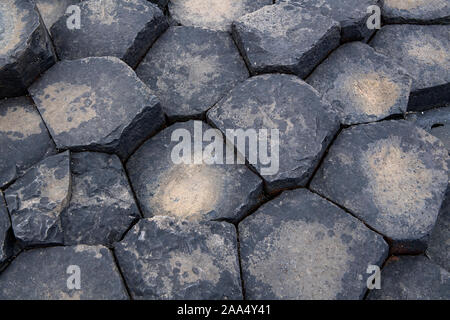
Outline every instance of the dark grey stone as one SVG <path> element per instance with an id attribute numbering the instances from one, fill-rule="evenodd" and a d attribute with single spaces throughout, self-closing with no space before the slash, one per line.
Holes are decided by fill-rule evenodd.
<path id="1" fill-rule="evenodd" d="M 228 223 L 210 222 L 197 223 L 178 220 L 176 218 L 160 216 L 140 221 L 126 236 L 123 240 L 115 245 L 115 253 L 126 282 L 134 299 L 174 299 L 193 300 L 242 299 L 242 295 L 237 252 L 236 234 L 234 226 Z"/>
<path id="2" fill-rule="evenodd" d="M 67 26 L 68 14 L 62 17 L 51 27 L 51 32 L 56 51 L 60 59 L 76 59 L 97 56 L 113 56 L 121 59 L 134 69 L 152 44 L 168 27 L 167 19 L 159 8 L 154 4 L 146 0 L 87 0 L 80 3 L 81 17 L 81 28 L 70 30 Z"/>
<path id="3" fill-rule="evenodd" d="M 325 16 L 288 4 L 282 4 L 266 6 L 252 13 L 245 15 L 233 23 L 232 30 L 234 39 L 252 74 L 279 72 L 293 73 L 304 79 L 329 53 L 339 45 L 340 35 L 339 23 Z"/>
<path id="4" fill-rule="evenodd" d="M 440 212 L 434 228 L 431 234 L 428 247 L 426 254 L 431 260 L 447 270 L 450 271 L 450 187 L 448 187 L 446 194 L 445 199 L 440 210 Z"/>
<path id="5" fill-rule="evenodd" d="M 245 291 L 247 299 L 362 299 L 365 293 L 368 274 L 366 272 L 369 265 L 381 266 L 388 254 L 389 248 L 381 236 L 370 230 L 362 223 L 341 209 L 315 194 L 305 189 L 298 189 L 293 191 L 285 191 L 277 198 L 265 204 L 254 213 L 239 224 L 240 252 Z"/>
<path id="6" fill-rule="evenodd" d="M 404 114 L 407 108 L 412 79 L 406 72 L 389 58 L 376 52 L 373 48 L 361 42 L 351 42 L 342 46 L 335 51 L 321 64 L 316 68 L 306 81 L 321 93 L 323 97 L 333 105 L 339 112 L 342 124 L 349 125 L 377 121 L 396 114 Z"/>
<path id="7" fill-rule="evenodd" d="M 249 77 L 245 64 L 234 44 L 230 34 L 192 27 L 171 27 L 155 44 L 150 50 L 145 58 L 136 70 L 137 75 L 143 80 L 161 101 L 162 106 L 169 118 L 177 120 L 191 118 L 199 118 L 225 94 L 238 83 L 243 81 Z"/>
<path id="8" fill-rule="evenodd" d="M 411 94 L 409 102 L 408 110 L 412 111 L 423 110 L 435 107 L 450 105 L 450 68 L 448 67 L 450 63 L 450 26 L 448 25 L 387 25 L 378 31 L 370 43 L 374 49 L 394 59 L 400 65 L 406 69 L 413 79 Z"/>
<path id="9" fill-rule="evenodd" d="M 56 23 L 58 19 L 65 15 L 66 11 L 70 5 L 79 5 L 82 0 L 35 0 L 37 7 L 42 18 L 48 31 L 50 31 L 51 27 Z"/>
<path id="10" fill-rule="evenodd" d="M 30 87 L 30 92 L 56 144 L 59 149 L 70 149 L 76 151 L 97 151 L 111 153 L 115 153 L 123 159 L 127 158 L 144 140 L 161 129 L 165 122 L 159 101 L 151 92 L 144 83 L 138 79 L 133 70 L 119 59 L 114 57 L 94 57 L 77 60 L 59 62 Z"/>
<path id="11" fill-rule="evenodd" d="M 225 134 L 230 142 L 237 146 L 238 151 L 247 158 L 252 166 L 262 175 L 266 182 L 267 191 L 273 193 L 282 189 L 306 185 L 328 145 L 339 129 L 339 121 L 337 115 L 329 104 L 321 99 L 318 92 L 299 78 L 293 75 L 274 74 L 252 77 L 235 88 L 213 108 L 207 114 L 208 120 Z M 250 129 L 257 130 L 266 129 L 268 133 L 271 159 L 278 159 L 278 168 L 272 160 L 271 167 L 261 162 L 261 150 L 257 161 L 250 159 L 251 153 L 247 152 L 248 146 L 240 146 L 232 134 L 227 134 L 227 130 L 240 130 L 246 131 Z M 279 143 L 271 143 L 277 140 L 272 140 L 277 131 L 271 130 L 278 130 L 279 136 Z"/>
<path id="12" fill-rule="evenodd" d="M 23 97 L 18 98 L 6 99 L 0 101 L 0 188 L 4 188 L 8 184 L 12 182 L 18 177 L 27 169 L 47 156 L 55 153 L 55 146 L 38 112 L 31 99 Z"/>
<path id="13" fill-rule="evenodd" d="M 169 2 L 169 0 L 147 0 L 149 1 L 156 4 L 160 7 L 161 10 L 164 10 L 167 6 Z"/>
<path id="14" fill-rule="evenodd" d="M 21 241 L 24 245 L 29 246 L 47 244 L 60 244 L 63 240 L 63 236 L 60 215 L 67 208 L 71 194 L 70 156 L 68 150 L 66 152 L 46 158 L 36 165 L 31 168 L 5 191 L 5 197 L 11 217 L 12 226 L 15 237 Z"/>
<path id="15" fill-rule="evenodd" d="M 64 233 L 64 245 L 82 244 L 95 245 L 101 244 L 109 246 L 115 241 L 119 241 L 134 221 L 140 217 L 139 211 L 137 207 L 126 176 L 118 156 L 91 152 L 84 152 L 71 154 L 72 190 L 72 194 L 68 210 L 63 213 L 61 217 Z"/>
<path id="16" fill-rule="evenodd" d="M 206 155 L 211 142 L 205 142 L 200 146 L 204 152 L 195 151 L 194 139 L 201 139 L 211 127 L 199 121 L 191 121 L 174 124 L 146 142 L 132 155 L 126 165 L 130 180 L 145 217 L 165 215 L 191 220 L 219 220 L 238 221 L 252 210 L 262 199 L 263 182 L 257 175 L 252 172 L 243 164 L 226 164 L 226 160 L 212 162 L 213 158 Z M 172 154 L 179 155 L 180 132 L 190 136 L 182 139 L 191 150 L 184 150 L 190 163 L 174 162 Z M 214 142 L 223 153 L 225 159 L 227 152 L 234 154 L 233 148 L 226 148 L 219 131 L 215 130 Z M 195 157 L 202 156 L 203 152 L 205 156 L 204 160 L 200 159 L 199 163 L 194 163 Z"/>
<path id="17" fill-rule="evenodd" d="M 4 200 L 2 192 L 0 190 L 0 271 L 3 265 L 12 254 L 13 252 L 13 241 L 11 225 L 9 214 L 7 210 L 5 201 Z"/>
<path id="18" fill-rule="evenodd" d="M 22 253 L 0 274 L 0 300 L 123 300 L 129 298 L 111 252 L 103 246 L 93 246 L 79 245 L 70 247 L 55 247 L 29 250 Z M 72 280 L 74 275 L 73 266 L 79 267 L 80 281 L 80 289 L 69 287 L 68 284 L 75 284 Z"/>
<path id="19" fill-rule="evenodd" d="M 311 184 L 311 188 L 336 203 L 346 208 L 376 230 L 387 237 L 392 241 L 391 250 L 396 253 L 413 253 L 422 252 L 426 249 L 429 235 L 436 221 L 448 183 L 447 166 L 448 152 L 439 140 L 418 127 L 404 121 L 386 121 L 352 127 L 343 131 L 334 142 Z"/>
<path id="20" fill-rule="evenodd" d="M 433 263 L 423 256 L 401 256 L 399 257 L 391 257 L 384 267 L 381 273 L 381 290 L 371 290 L 368 296 L 369 300 L 450 300 L 450 274 L 446 271 Z"/>
<path id="21" fill-rule="evenodd" d="M 27 93 L 27 87 L 42 73 L 56 62 L 56 58 L 54 54 L 49 36 L 45 27 L 40 18 L 37 8 L 32 0 L 2 0 L 0 3 L 0 98 L 7 97 L 13 97 L 23 95 Z"/>
<path id="22" fill-rule="evenodd" d="M 450 24 L 450 5 L 448 0 L 417 0 L 413 1 L 397 0 L 384 0 L 383 11 L 383 19 L 386 24 L 401 23 L 426 24 L 437 24 L 441 23 Z"/>

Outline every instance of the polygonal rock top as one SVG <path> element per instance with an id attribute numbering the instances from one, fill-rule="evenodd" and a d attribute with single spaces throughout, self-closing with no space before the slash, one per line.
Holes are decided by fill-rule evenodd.
<path id="1" fill-rule="evenodd" d="M 321 93 L 324 98 L 331 103 L 340 114 L 342 124 L 349 125 L 377 121 L 392 115 L 406 113 L 412 80 L 404 69 L 400 67 L 389 58 L 376 52 L 369 46 L 360 42 L 353 42 L 344 45 L 335 50 L 327 59 L 316 68 L 306 81 Z"/>
<path id="2" fill-rule="evenodd" d="M 238 83 L 247 79 L 249 75 L 244 62 L 234 44 L 230 35 L 224 32 L 220 32 L 191 27 L 172 27 L 163 34 L 149 51 L 146 57 L 136 70 L 137 75 L 143 80 L 161 101 L 164 110 L 171 119 L 199 118 L 225 94 Z"/>
<path id="3" fill-rule="evenodd" d="M 236 87 L 223 99 L 207 113 L 208 120 L 226 135 L 228 140 L 236 146 L 241 155 L 245 156 L 250 163 L 267 182 L 266 186 L 269 192 L 275 192 L 281 189 L 306 185 L 325 150 L 339 128 L 339 121 L 337 115 L 328 103 L 321 99 L 318 92 L 299 78 L 292 75 L 273 74 L 253 77 Z M 249 136 L 251 141 L 242 146 L 235 137 L 238 133 L 229 131 L 242 129 Z M 261 149 L 256 157 L 245 149 L 249 146 L 255 148 L 257 143 Z M 265 138 L 262 130 L 266 130 L 267 140 Z M 256 131 L 252 136 L 252 130 Z M 268 148 L 268 153 L 264 152 Z"/>
<path id="4" fill-rule="evenodd" d="M 68 15 L 61 17 L 51 28 L 52 37 L 57 52 L 60 59 L 76 59 L 95 56 L 113 56 L 121 59 L 134 68 L 160 34 L 168 27 L 167 19 L 159 8 L 154 4 L 146 0 L 86 0 L 79 4 L 82 26 L 78 29 L 68 29 L 67 24 Z"/>
<path id="5" fill-rule="evenodd" d="M 385 121 L 377 123 L 357 126 L 344 130 L 332 145 L 322 165 L 316 174 L 311 184 L 312 189 L 334 202 L 346 208 L 374 229 L 392 240 L 392 251 L 402 253 L 425 251 L 429 235 L 436 221 L 448 183 L 447 166 L 448 152 L 438 139 L 406 121 Z"/>
<path id="6" fill-rule="evenodd" d="M 278 5 L 266 6 L 252 13 L 245 15 L 233 23 L 233 35 L 240 50 L 250 70 L 254 74 L 277 72 L 295 73 L 300 77 L 306 77 L 330 52 L 339 45 L 340 34 L 339 23 L 327 17 L 290 4 L 283 3 Z"/>
<path id="7" fill-rule="evenodd" d="M 239 224 L 239 237 L 241 252 L 243 280 L 247 299 L 361 299 L 366 292 L 367 272 L 368 265 L 381 266 L 388 253 L 388 246 L 381 236 L 370 230 L 362 223 L 341 209 L 304 188 L 293 191 L 286 191 L 277 198 L 265 204 Z"/>
<path id="8" fill-rule="evenodd" d="M 126 282 L 134 299 L 183 299 L 192 300 L 224 299 L 231 300 L 242 299 L 242 295 L 237 252 L 236 233 L 234 225 L 223 222 L 206 222 L 200 223 L 181 221 L 175 218 L 161 216 L 142 220 L 130 230 L 122 241 L 115 245 L 115 253 Z"/>
<path id="9" fill-rule="evenodd" d="M 273 0 L 173 0 L 169 2 L 169 11 L 172 17 L 180 24 L 186 26 L 196 26 L 219 31 L 230 31 L 232 22 L 242 16 L 258 9 L 266 5 L 271 5 Z"/>
<path id="10" fill-rule="evenodd" d="M 450 6 L 448 0 L 416 0 L 412 1 L 404 0 L 384 0 L 383 9 L 383 19 L 387 24 L 398 23 L 434 24 L 445 23 L 450 23 Z"/>
<path id="11" fill-rule="evenodd" d="M 32 85 L 29 90 L 56 144 L 59 149 L 88 150 L 115 153 L 124 159 L 142 142 L 161 128 L 165 120 L 158 100 L 151 92 L 145 84 L 137 78 L 133 70 L 118 58 L 112 57 L 95 57 L 77 60 L 59 62 Z"/>

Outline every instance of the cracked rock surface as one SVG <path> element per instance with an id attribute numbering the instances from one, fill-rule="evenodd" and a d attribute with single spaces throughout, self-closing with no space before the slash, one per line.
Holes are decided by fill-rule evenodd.
<path id="1" fill-rule="evenodd" d="M 383 18 L 384 22 L 389 24 L 398 23 L 436 24 L 444 23 L 446 24 L 450 24 L 450 5 L 448 0 L 417 0 L 413 1 L 401 0 L 384 0 L 383 11 Z"/>

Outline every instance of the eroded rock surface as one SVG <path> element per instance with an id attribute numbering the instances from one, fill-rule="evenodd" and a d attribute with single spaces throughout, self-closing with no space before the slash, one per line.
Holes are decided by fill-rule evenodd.
<path id="1" fill-rule="evenodd" d="M 11 255 L 13 252 L 13 246 L 12 248 L 13 242 L 11 224 L 9 214 L 7 210 L 5 201 L 4 200 L 2 192 L 0 190 L 0 271 L 2 268 L 2 266 Z"/>
<path id="2" fill-rule="evenodd" d="M 383 11 L 383 19 L 387 24 L 398 23 L 434 24 L 443 23 L 450 24 L 450 3 L 446 0 L 384 0 Z"/>

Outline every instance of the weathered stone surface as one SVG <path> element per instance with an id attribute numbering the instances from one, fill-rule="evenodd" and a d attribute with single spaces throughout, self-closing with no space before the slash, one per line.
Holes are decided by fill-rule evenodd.
<path id="1" fill-rule="evenodd" d="M 374 31 L 367 28 L 367 21 L 371 14 L 367 12 L 368 7 L 372 5 L 380 5 L 381 1 L 379 0 L 314 0 L 276 0 L 277 3 L 288 2 L 292 4 L 301 6 L 311 12 L 318 12 L 335 20 L 340 22 L 341 26 L 341 41 L 344 42 L 362 40 L 368 39 L 372 35 Z"/>
<path id="2" fill-rule="evenodd" d="M 229 94 L 207 113 L 207 119 L 225 134 L 227 134 L 227 130 L 250 129 L 256 130 L 267 129 L 272 159 L 278 160 L 279 168 L 272 162 L 271 167 L 261 162 L 261 149 L 257 163 L 251 161 L 252 166 L 263 176 L 266 182 L 267 191 L 274 192 L 287 188 L 306 185 L 329 143 L 339 129 L 339 122 L 337 116 L 328 103 L 320 99 L 319 93 L 296 76 L 290 75 L 275 74 L 252 77 L 232 90 Z M 229 134 L 227 139 L 236 146 L 241 155 L 245 155 L 249 161 L 249 153 L 237 144 L 233 136 Z M 279 144 L 273 139 L 272 130 L 278 130 L 279 138 Z M 275 173 L 273 169 L 279 169 Z"/>
<path id="3" fill-rule="evenodd" d="M 411 93 L 408 109 L 411 111 L 422 110 L 438 106 L 450 105 L 450 70 L 449 66 L 450 62 L 450 26 L 446 25 L 432 25 L 428 26 L 420 25 L 388 25 L 379 30 L 370 43 L 377 51 L 386 55 L 397 61 L 413 78 Z"/>
<path id="4" fill-rule="evenodd" d="M 444 202 L 442 206 L 437 220 L 434 228 L 431 234 L 428 247 L 426 254 L 431 260 L 447 270 L 450 271 L 450 185 L 447 190 Z"/>
<path id="5" fill-rule="evenodd" d="M 124 160 L 139 145 L 147 138 L 157 132 L 163 125 L 165 120 L 158 100 L 150 91 L 147 86 L 138 79 L 133 70 L 116 57 L 95 57 L 71 61 L 61 61 L 49 70 L 36 82 L 29 89 L 48 128 L 58 148 L 79 151 L 88 150 L 115 153 Z"/>
<path id="6" fill-rule="evenodd" d="M 304 188 L 292 191 L 286 191 L 277 198 L 265 204 L 254 213 L 239 224 L 240 243 L 244 285 L 247 298 L 252 299 L 360 299 L 365 295 L 367 278 L 366 270 L 369 265 L 381 265 L 387 256 L 389 248 L 381 236 L 370 230 L 359 221 L 336 206 Z"/>
<path id="7" fill-rule="evenodd" d="M 422 252 L 426 249 L 429 234 L 435 224 L 448 182 L 447 167 L 448 152 L 438 139 L 406 121 L 385 121 L 377 123 L 357 126 L 344 130 L 333 144 L 311 184 L 311 188 L 331 200 L 345 207 L 372 227 L 392 240 L 392 250 L 399 253 Z"/>
<path id="8" fill-rule="evenodd" d="M 164 215 L 190 220 L 219 220 L 238 221 L 259 203 L 262 197 L 263 181 L 243 164 L 226 164 L 225 159 L 220 163 L 212 162 L 213 158 L 208 153 L 208 147 L 212 142 L 199 144 L 203 151 L 198 151 L 190 138 L 201 139 L 211 127 L 199 121 L 191 121 L 174 124 L 143 144 L 130 158 L 126 165 L 130 180 L 145 217 Z M 179 149 L 180 133 L 189 135 L 184 137 L 190 150 L 183 150 L 187 155 L 187 163 L 174 162 L 173 155 L 179 156 L 181 150 Z M 227 151 L 220 132 L 216 131 L 214 139 L 219 149 L 215 151 L 223 150 L 224 158 L 231 147 Z M 200 161 L 196 165 L 194 157 L 200 157 Z"/>
<path id="9" fill-rule="evenodd" d="M 173 0 L 169 2 L 169 11 L 172 17 L 180 24 L 186 26 L 194 26 L 221 31 L 230 31 L 232 22 L 245 14 L 252 12 L 266 5 L 271 5 L 273 0 Z"/>
<path id="10" fill-rule="evenodd" d="M 25 245 L 58 244 L 63 242 L 63 236 L 60 215 L 66 209 L 70 199 L 71 191 L 70 156 L 68 150 L 66 152 L 46 158 L 36 165 L 31 168 L 21 177 L 5 191 L 5 198 L 10 212 L 13 231 L 16 238 L 22 241 Z"/>
<path id="11" fill-rule="evenodd" d="M 6 99 L 0 101 L 0 188 L 4 187 L 22 174 L 27 169 L 45 157 L 55 152 L 55 147 L 43 122 L 38 112 L 31 99 L 23 97 L 18 98 Z"/>
<path id="12" fill-rule="evenodd" d="M 41 21 L 36 7 L 33 1 L 29 0 L 2 0 L 0 3 L 0 98 L 7 97 L 14 97 L 26 94 L 28 86 L 43 72 L 55 63 L 56 59 L 52 48 L 50 39 L 44 25 Z"/>
<path id="13" fill-rule="evenodd" d="M 12 234 L 11 224 L 9 214 L 6 207 L 6 203 L 4 201 L 3 195 L 0 190 L 0 271 L 2 266 L 11 255 L 13 251 Z"/>
<path id="14" fill-rule="evenodd" d="M 115 252 L 126 282 L 134 299 L 178 299 L 197 300 L 220 299 L 242 299 L 242 295 L 237 254 L 236 234 L 234 226 L 228 223 L 210 222 L 197 223 L 178 220 L 172 217 L 155 217 L 151 219 L 142 220 L 127 234 L 124 240 L 115 245 Z"/>
<path id="15" fill-rule="evenodd" d="M 143 80 L 161 101 L 164 110 L 169 117 L 176 120 L 190 118 L 198 118 L 238 83 L 247 79 L 249 75 L 244 62 L 235 46 L 231 37 L 226 33 L 191 27 L 171 27 L 152 47 L 145 58 L 136 70 L 137 75 Z"/>
<path id="16" fill-rule="evenodd" d="M 22 253 L 16 258 L 0 276 L 0 300 L 119 300 L 129 299 L 111 252 L 103 246 L 91 246 L 79 245 L 70 247 L 55 247 L 29 250 Z M 74 270 L 79 266 L 80 284 L 80 289 L 69 289 L 68 284 L 73 284 Z"/>
<path id="17" fill-rule="evenodd" d="M 381 276 L 381 290 L 373 290 L 368 294 L 368 299 L 373 300 L 450 300 L 450 274 L 446 271 L 433 263 L 423 256 L 402 256 L 400 257 L 393 257 L 389 259 L 382 271 Z"/>
<path id="18" fill-rule="evenodd" d="M 68 210 L 63 213 L 61 217 L 64 233 L 64 241 L 65 245 L 82 244 L 95 245 L 99 244 L 110 245 L 114 242 L 120 240 L 130 226 L 140 215 L 120 160 L 117 156 L 91 152 L 84 152 L 71 154 L 72 190 L 72 194 Z"/>
<path id="19" fill-rule="evenodd" d="M 50 31 L 51 27 L 56 23 L 58 19 L 62 17 L 66 12 L 69 6 L 74 5 L 79 5 L 82 0 L 35 0 L 37 7 L 42 18 L 46 26 L 48 31 Z"/>
<path id="20" fill-rule="evenodd" d="M 321 93 L 323 97 L 333 105 L 340 114 L 341 123 L 347 125 L 377 121 L 395 114 L 404 114 L 407 108 L 412 79 L 406 72 L 389 58 L 376 52 L 369 46 L 360 42 L 352 42 L 342 46 L 335 51 L 322 63 L 318 66 L 306 81 Z"/>
<path id="21" fill-rule="evenodd" d="M 293 73 L 301 77 L 305 77 L 335 48 L 339 45 L 340 34 L 339 23 L 325 16 L 288 4 L 282 4 L 266 6 L 252 13 L 246 15 L 234 22 L 232 28 L 233 36 L 252 74 L 275 72 L 282 72 Z"/>
<path id="22" fill-rule="evenodd" d="M 450 23 L 450 5 L 448 0 L 416 0 L 412 1 L 404 0 L 384 0 L 383 10 L 383 19 L 386 24 L 401 23 L 432 24 L 443 23 Z"/>
<path id="23" fill-rule="evenodd" d="M 71 30 L 67 28 L 67 16 L 63 16 L 55 23 L 51 29 L 52 36 L 56 51 L 60 59 L 76 59 L 97 56 L 113 56 L 121 59 L 134 68 L 146 53 L 148 49 L 161 33 L 167 29 L 168 25 L 166 17 L 156 5 L 146 0 L 85 0 L 80 5 L 82 21 L 82 28 Z"/>

